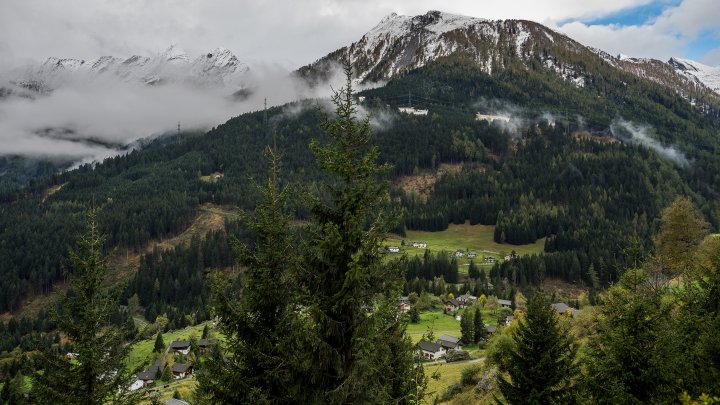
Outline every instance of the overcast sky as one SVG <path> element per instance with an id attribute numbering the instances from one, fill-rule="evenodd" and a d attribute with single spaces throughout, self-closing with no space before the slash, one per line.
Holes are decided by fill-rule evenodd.
<path id="1" fill-rule="evenodd" d="M 149 87 L 131 83 L 98 84 L 92 81 L 68 83 L 50 94 L 33 100 L 17 97 L 0 102 L 0 155 L 14 154 L 37 157 L 54 157 L 90 161 L 118 153 L 114 146 L 101 146 L 96 141 L 112 144 L 132 144 L 135 140 L 173 130 L 180 120 L 185 129 L 207 129 L 241 113 L 261 109 L 266 97 L 273 106 L 295 100 L 328 96 L 331 86 L 310 88 L 289 78 L 288 71 L 312 62 L 332 51 L 357 40 L 389 13 L 416 15 L 435 10 L 491 19 L 530 19 L 566 33 L 582 43 L 616 54 L 667 59 L 671 56 L 687 57 L 712 65 L 720 65 L 720 0 L 522 0 L 518 1 L 478 0 L 433 1 L 429 0 L 202 0 L 0 0 L 0 70 L 22 66 L 29 62 L 40 62 L 51 56 L 85 59 L 108 55 L 126 57 L 137 54 L 151 57 L 175 43 L 193 58 L 219 47 L 227 48 L 251 67 L 248 85 L 253 90 L 249 100 L 233 102 L 213 88 L 201 89 L 180 83 Z"/>
<path id="2" fill-rule="evenodd" d="M 720 5 L 717 0 L 523 0 L 516 1 L 460 0 L 447 1 L 421 0 L 404 1 L 396 0 L 214 0 L 198 1 L 176 0 L 1 0 L 0 5 L 0 63 L 15 64 L 30 60 L 44 60 L 47 56 L 70 57 L 88 59 L 103 55 L 125 56 L 157 53 L 175 43 L 194 56 L 221 46 L 229 49 L 244 61 L 270 61 L 294 68 L 309 63 L 333 50 L 358 39 L 384 16 L 392 12 L 409 15 L 423 14 L 429 10 L 438 10 L 478 17 L 497 19 L 517 18 L 534 20 L 566 33 L 583 43 L 617 54 L 665 59 L 671 56 L 682 56 L 714 65 L 720 64 Z"/>

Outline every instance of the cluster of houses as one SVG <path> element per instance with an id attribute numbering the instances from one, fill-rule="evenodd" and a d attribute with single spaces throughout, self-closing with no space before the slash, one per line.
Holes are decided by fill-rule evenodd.
<path id="1" fill-rule="evenodd" d="M 165 367 L 164 358 L 157 361 L 152 365 L 143 371 L 136 374 L 136 379 L 131 385 L 129 389 L 133 391 L 151 385 L 162 376 L 162 371 Z M 166 350 L 164 355 L 173 354 L 184 357 L 190 354 L 191 348 L 191 342 L 181 340 L 177 341 L 173 340 Z M 170 368 L 173 379 L 183 379 L 191 376 L 193 372 L 193 365 L 175 361 Z M 205 353 L 216 343 L 208 339 L 200 339 L 197 343 L 197 348 L 200 353 Z"/>
<path id="2" fill-rule="evenodd" d="M 504 259 L 506 261 L 508 261 L 516 259 L 520 257 L 517 253 L 513 252 L 510 254 L 505 256 Z"/>

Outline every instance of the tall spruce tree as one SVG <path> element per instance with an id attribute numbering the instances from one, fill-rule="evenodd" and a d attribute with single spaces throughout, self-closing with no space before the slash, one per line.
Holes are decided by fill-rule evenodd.
<path id="1" fill-rule="evenodd" d="M 153 351 L 154 353 L 158 353 L 162 352 L 165 348 L 165 344 L 161 332 L 158 332 L 156 338 L 154 345 Z"/>
<path id="2" fill-rule="evenodd" d="M 474 333 L 473 338 L 474 343 L 478 343 L 486 337 L 486 332 L 484 322 L 482 318 L 481 308 L 479 307 L 474 311 L 473 322 L 473 329 Z"/>
<path id="3" fill-rule="evenodd" d="M 77 359 L 70 360 L 62 353 L 47 349 L 39 358 L 39 371 L 33 375 L 33 400 L 39 403 L 68 404 L 80 404 L 84 405 L 114 403 L 126 404 L 136 402 L 138 394 L 130 394 L 128 389 L 132 378 L 124 364 L 130 348 L 124 343 L 125 331 L 111 323 L 111 316 L 118 308 L 118 300 L 105 284 L 109 264 L 103 254 L 104 237 L 99 231 L 96 219 L 96 209 L 92 208 L 87 215 L 87 228 L 85 234 L 78 237 L 76 250 L 69 252 L 73 270 L 68 272 L 71 289 L 59 302 L 58 309 L 53 316 L 59 330 L 63 332 L 78 355 Z"/>
<path id="4" fill-rule="evenodd" d="M 461 339 L 467 346 L 475 341 L 475 332 L 473 326 L 473 311 L 470 310 L 470 308 L 466 308 L 462 315 L 460 324 L 461 328 Z"/>
<path id="5" fill-rule="evenodd" d="M 221 318 L 220 329 L 226 338 L 226 358 L 216 356 L 210 359 L 197 376 L 199 383 L 197 394 L 200 400 L 210 403 L 288 403 L 305 402 L 302 389 L 294 377 L 293 356 L 304 351 L 302 328 L 295 310 L 291 274 L 296 258 L 288 229 L 290 218 L 285 209 L 288 191 L 280 186 L 279 175 L 280 156 L 276 147 L 268 147 L 265 152 L 270 164 L 270 175 L 265 186 L 257 186 L 262 198 L 253 215 L 247 220 L 248 226 L 257 234 L 254 248 L 237 242 L 236 249 L 243 264 L 247 266 L 244 281 L 244 287 L 240 293 L 227 282 L 219 277 L 213 289 L 213 312 Z"/>
<path id="6" fill-rule="evenodd" d="M 356 106 L 352 89 L 351 68 L 346 64 L 346 86 L 334 94 L 335 117 L 325 119 L 320 127 L 330 140 L 323 144 L 316 140 L 310 143 L 320 167 L 327 175 L 319 190 L 310 198 L 312 220 L 307 230 L 309 236 L 304 247 L 300 277 L 316 341 L 311 355 L 313 367 L 305 383 L 315 402 L 330 403 L 398 403 L 421 399 L 423 392 L 416 390 L 418 372 L 423 370 L 413 359 L 414 349 L 404 332 L 405 327 L 398 313 L 397 299 L 400 291 L 401 275 L 397 268 L 390 268 L 382 262 L 382 243 L 391 225 L 383 208 L 389 200 L 388 183 L 379 179 L 390 169 L 387 165 L 378 165 L 378 149 L 371 145 L 370 117 L 356 121 Z"/>
<path id="7" fill-rule="evenodd" d="M 509 379 L 501 375 L 498 379 L 498 385 L 506 401 L 511 404 L 544 404 L 569 402 L 572 394 L 571 389 L 575 380 L 577 370 L 575 359 L 577 348 L 568 332 L 559 324 L 559 320 L 545 295 L 538 293 L 529 299 L 526 314 L 512 337 L 516 345 L 510 350 L 507 362 L 502 363 L 502 371 L 507 372 Z"/>

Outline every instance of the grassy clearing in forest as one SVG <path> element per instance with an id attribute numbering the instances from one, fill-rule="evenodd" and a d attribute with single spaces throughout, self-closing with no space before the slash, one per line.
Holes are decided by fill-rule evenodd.
<path id="1" fill-rule="evenodd" d="M 473 260 L 479 265 L 485 256 L 492 256 L 501 260 L 506 254 L 510 254 L 513 250 L 520 255 L 535 254 L 541 253 L 544 249 L 544 238 L 538 240 L 532 244 L 520 245 L 500 244 L 493 241 L 495 226 L 487 225 L 471 225 L 467 222 L 460 225 L 450 224 L 446 230 L 434 232 L 408 230 L 406 236 L 390 235 L 384 245 L 401 246 L 401 251 L 410 255 L 422 255 L 426 249 L 412 248 L 412 242 L 427 242 L 427 249 L 433 252 L 445 251 L 450 252 L 460 249 L 476 252 L 479 256 Z M 466 265 L 470 261 L 466 256 L 458 260 L 461 271 L 466 271 Z M 406 246 L 401 245 L 404 239 Z"/>

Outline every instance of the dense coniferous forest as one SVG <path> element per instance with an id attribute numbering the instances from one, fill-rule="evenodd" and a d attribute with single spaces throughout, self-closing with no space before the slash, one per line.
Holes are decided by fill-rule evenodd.
<path id="1" fill-rule="evenodd" d="M 575 87 L 539 65 L 528 70 L 509 65 L 488 76 L 459 54 L 429 64 L 379 88 L 365 91 L 363 109 L 369 111 L 381 162 L 392 164 L 389 179 L 434 172 L 444 163 L 458 168 L 438 176 L 430 195 L 424 196 L 395 187 L 390 191 L 402 214 L 396 233 L 405 229 L 444 230 L 450 223 L 495 224 L 495 240 L 508 245 L 529 243 L 545 237 L 545 253 L 495 265 L 484 280 L 464 280 L 473 291 L 491 291 L 497 296 L 508 296 L 518 288 L 536 285 L 548 276 L 589 284 L 595 276 L 601 285 L 618 281 L 623 270 L 638 256 L 652 251 L 660 213 L 678 194 L 689 196 L 715 230 L 720 213 L 717 197 L 720 184 L 719 126 L 712 114 L 703 114 L 678 96 L 647 81 L 614 70 L 602 62 L 588 65 L 589 80 L 584 88 Z M 28 297 L 51 292 L 55 283 L 63 281 L 69 246 L 81 229 L 85 212 L 93 200 L 99 209 L 98 220 L 110 246 L 140 252 L 147 244 L 180 233 L 189 226 L 202 203 L 230 204 L 252 211 L 259 197 L 250 179 L 260 178 L 267 171 L 260 153 L 277 133 L 285 181 L 314 190 L 323 177 L 308 146 L 311 139 L 326 140 L 317 125 L 326 109 L 325 101 L 309 101 L 238 116 L 204 134 L 187 134 L 150 143 L 148 147 L 70 171 L 36 177 L 27 187 L 2 186 L 0 193 L 0 312 L 17 311 Z M 174 328 L 207 318 L 207 268 L 228 268 L 234 261 L 228 238 L 244 232 L 234 225 L 173 250 L 143 255 L 140 272 L 128 281 L 122 300 L 137 295 L 148 319 L 166 313 Z M 679 165 L 642 146 L 613 141 L 608 128 L 618 118 L 652 126 L 653 135 L 687 155 L 689 164 Z M 432 289 L 438 277 L 449 284 L 461 282 L 449 259 L 427 257 L 406 262 L 406 292 Z M 36 333 L 53 329 L 43 313 L 36 322 L 24 319 L 0 326 L 3 350 L 30 344 Z M 494 101 L 511 107 L 521 123 L 517 129 L 475 120 L 476 111 L 488 112 Z M 427 117 L 398 114 L 397 98 L 411 92 L 430 109 Z M 310 213 L 300 198 L 290 200 L 290 209 L 295 219 L 306 220 Z M 222 172 L 223 178 L 209 183 L 200 177 Z M 554 123 L 540 117 L 546 112 L 555 117 Z M 593 136 L 574 136 L 580 130 Z"/>

